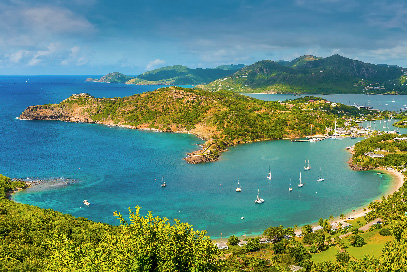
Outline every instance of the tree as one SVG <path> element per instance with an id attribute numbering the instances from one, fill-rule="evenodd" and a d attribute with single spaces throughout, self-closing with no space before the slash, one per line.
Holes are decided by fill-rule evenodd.
<path id="1" fill-rule="evenodd" d="M 234 246 L 232 245 L 237 245 L 239 242 L 240 241 L 239 238 L 234 235 L 233 235 L 229 237 L 228 240 L 228 244 Z"/>
<path id="2" fill-rule="evenodd" d="M 352 246 L 357 247 L 362 247 L 365 243 L 364 238 L 357 234 L 354 234 L 350 236 L 349 241 Z"/>
<path id="3" fill-rule="evenodd" d="M 304 225 L 302 228 L 302 232 L 303 234 L 312 233 L 312 227 L 309 225 Z"/>
<path id="4" fill-rule="evenodd" d="M 101 241 L 96 244 L 85 241 L 78 243 L 65 235 L 60 235 L 57 231 L 52 240 L 46 244 L 53 253 L 47 261 L 47 270 L 72 270 L 107 271 L 113 268 L 117 271 L 208 271 L 219 270 L 219 251 L 204 231 L 194 231 L 191 225 L 175 220 L 174 225 L 170 224 L 167 218 L 154 217 L 150 211 L 145 217 L 140 215 L 140 207 L 137 206 L 134 213 L 130 208 L 130 224 L 125 220 L 120 213 L 115 213 L 121 224 L 117 232 L 106 232 Z"/>
<path id="5" fill-rule="evenodd" d="M 264 231 L 263 234 L 265 236 L 271 241 L 274 243 L 277 242 L 281 241 L 281 239 L 283 239 L 286 232 L 283 227 L 283 226 L 280 225 L 279 227 L 273 227 L 271 226 Z"/>
<path id="6" fill-rule="evenodd" d="M 342 264 L 346 264 L 350 260 L 350 256 L 348 252 L 346 251 L 339 251 L 336 255 L 336 261 Z"/>
<path id="7" fill-rule="evenodd" d="M 322 218 L 320 218 L 318 222 L 319 224 L 319 226 L 323 227 L 324 225 L 324 219 Z"/>
<path id="8" fill-rule="evenodd" d="M 256 251 L 260 249 L 260 239 L 257 237 L 253 238 L 248 238 L 247 243 L 245 247 L 248 252 L 251 252 Z"/>

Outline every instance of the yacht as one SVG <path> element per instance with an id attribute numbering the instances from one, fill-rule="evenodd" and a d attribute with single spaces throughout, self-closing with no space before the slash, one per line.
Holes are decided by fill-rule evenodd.
<path id="1" fill-rule="evenodd" d="M 299 182 L 298 187 L 303 187 L 301 176 L 301 171 L 300 173 Z"/>
<path id="2" fill-rule="evenodd" d="M 254 202 L 257 204 L 261 204 L 265 201 L 263 199 L 259 197 L 259 188 L 258 191 L 257 198 Z"/>
<path id="3" fill-rule="evenodd" d="M 307 160 L 305 160 L 304 170 L 307 171 L 311 169 L 311 168 L 309 164 L 309 159 L 307 164 Z"/>
<path id="4" fill-rule="evenodd" d="M 239 183 L 239 179 L 238 181 L 238 185 L 236 189 L 236 192 L 241 192 L 241 188 Z"/>

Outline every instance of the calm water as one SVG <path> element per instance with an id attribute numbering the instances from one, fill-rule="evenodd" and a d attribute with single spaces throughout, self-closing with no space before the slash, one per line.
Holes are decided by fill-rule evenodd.
<path id="1" fill-rule="evenodd" d="M 387 175 L 381 177 L 373 172 L 356 172 L 349 169 L 346 163 L 350 156 L 344 147 L 354 144 L 358 139 L 328 140 L 316 143 L 293 143 L 289 141 L 275 141 L 249 144 L 233 147 L 223 154 L 219 162 L 191 166 L 182 160 L 186 153 L 197 149 L 200 140 L 190 135 L 146 132 L 88 124 L 67 123 L 55 121 L 23 121 L 14 119 L 29 105 L 59 102 L 74 93 L 87 92 L 97 97 L 108 97 L 123 96 L 153 90 L 155 86 L 133 86 L 91 83 L 85 83 L 86 76 L 80 77 L 0 77 L 0 136 L 0 173 L 11 177 L 74 180 L 71 185 L 49 186 L 35 187 L 14 196 L 16 201 L 113 224 L 118 223 L 111 213 L 116 210 L 126 215 L 128 207 L 141 206 L 144 213 L 151 211 L 156 215 L 180 219 L 193 225 L 197 229 L 206 229 L 213 237 L 259 233 L 271 225 L 294 226 L 316 221 L 321 217 L 335 216 L 366 204 L 381 195 L 388 187 L 391 181 Z M 258 189 L 265 202 L 260 205 L 254 204 Z M 303 168 L 305 159 L 309 159 L 312 169 L 304 173 Z M 302 172 L 303 188 L 297 187 L 300 170 Z M 237 179 L 241 182 L 242 192 L 236 194 Z M 168 186 L 164 189 L 160 186 L 163 175 Z M 270 166 L 273 180 L 265 179 Z M 92 204 L 85 208 L 82 202 L 85 198 Z M 319 174 L 325 178 L 325 182 L 317 182 Z M 293 186 L 293 191 L 289 193 L 290 178 Z"/>

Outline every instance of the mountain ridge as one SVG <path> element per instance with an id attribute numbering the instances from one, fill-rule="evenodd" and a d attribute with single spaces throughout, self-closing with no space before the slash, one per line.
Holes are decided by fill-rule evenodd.
<path id="1" fill-rule="evenodd" d="M 405 83 L 407 74 L 406 69 L 397 66 L 385 65 L 377 65 L 354 60 L 336 54 L 329 57 L 321 58 L 310 55 L 301 56 L 289 62 L 283 61 L 276 62 L 269 60 L 263 60 L 247 66 L 233 74 L 225 78 L 219 79 L 204 86 L 202 88 L 206 90 L 215 91 L 223 89 L 241 93 L 259 92 L 276 93 L 304 93 L 317 94 L 340 93 L 374 93 L 407 94 L 407 86 Z"/>

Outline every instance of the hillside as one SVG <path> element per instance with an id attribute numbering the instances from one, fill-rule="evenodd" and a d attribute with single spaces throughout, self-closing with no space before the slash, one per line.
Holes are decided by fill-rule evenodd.
<path id="1" fill-rule="evenodd" d="M 112 72 L 114 73 L 110 73 L 104 76 L 99 79 L 95 79 L 91 78 L 86 79 L 86 81 L 98 82 L 111 83 L 125 83 L 133 78 L 134 77 L 124 75 L 124 74 L 117 72 Z"/>
<path id="2" fill-rule="evenodd" d="M 87 81 L 111 83 L 121 83 L 143 85 L 191 85 L 206 84 L 220 78 L 223 78 L 232 74 L 245 66 L 243 64 L 231 65 L 224 65 L 213 68 L 208 68 L 204 69 L 200 68 L 193 69 L 180 65 L 168 66 L 146 72 L 136 77 L 127 76 L 118 72 L 110 73 L 98 79 L 88 78 Z"/>
<path id="3" fill-rule="evenodd" d="M 95 98 L 87 94 L 74 95 L 58 104 L 51 104 L 29 107 L 20 115 L 19 119 L 40 120 L 58 120 L 72 122 L 81 122 L 120 126 L 136 129 L 147 129 L 170 132 L 192 133 L 206 141 L 201 150 L 189 154 L 186 160 L 191 163 L 197 163 L 217 160 L 221 152 L 229 146 L 256 141 L 300 137 L 310 134 L 312 124 L 314 133 L 325 133 L 327 127 L 333 127 L 335 118 L 346 116 L 357 116 L 361 113 L 367 113 L 366 110 L 358 110 L 357 108 L 334 103 L 333 105 L 322 99 L 309 97 L 287 102 L 263 101 L 227 91 L 212 92 L 176 87 L 167 87 L 151 92 L 144 93 L 122 98 Z M 338 124 L 343 124 L 344 119 L 338 119 Z"/>
<path id="4" fill-rule="evenodd" d="M 289 62 L 285 61 L 276 62 L 267 60 L 257 62 L 238 71 L 232 75 L 226 78 L 219 79 L 203 87 L 206 90 L 216 91 L 222 89 L 230 90 L 234 92 L 243 93 L 257 92 L 280 93 L 306 93 L 315 94 L 344 93 L 378 93 L 407 94 L 406 76 L 407 72 L 402 68 L 395 66 L 370 64 L 336 55 L 325 58 L 320 58 L 306 55 Z"/>

